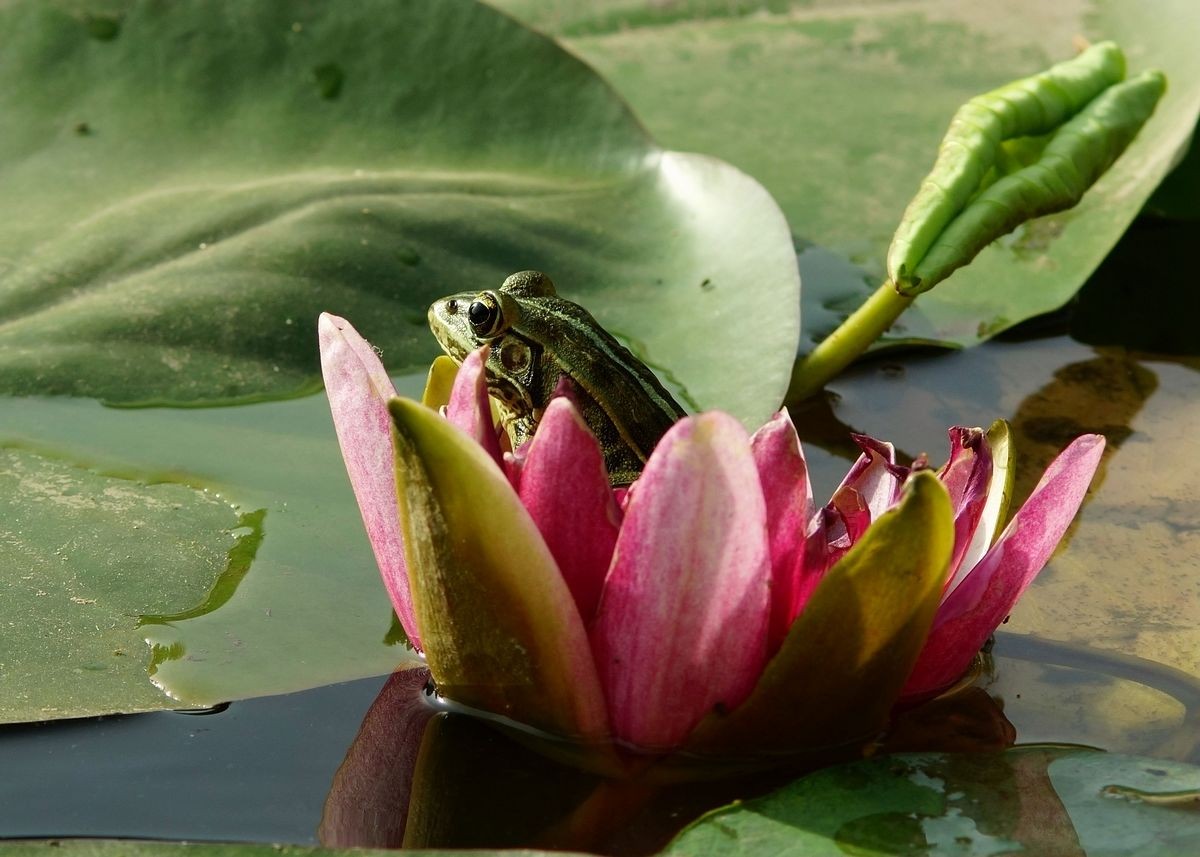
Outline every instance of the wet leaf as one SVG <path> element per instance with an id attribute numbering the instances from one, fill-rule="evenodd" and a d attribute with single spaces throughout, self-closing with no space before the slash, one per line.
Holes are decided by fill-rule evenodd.
<path id="1" fill-rule="evenodd" d="M 248 565 L 242 556 L 257 534 L 252 521 L 240 520 L 228 502 L 208 492 L 180 484 L 146 481 L 107 475 L 23 449 L 0 448 L 0 607 L 0 723 L 180 707 L 153 684 L 146 670 L 150 657 L 141 626 L 147 614 L 199 615 L 212 609 L 236 587 L 235 577 Z"/>
<path id="2" fill-rule="evenodd" d="M 89 529 L 64 520 L 61 533 L 47 525 L 26 529 L 31 555 L 63 553 L 75 567 L 95 568 L 95 575 L 107 575 L 112 565 L 142 601 L 131 600 L 116 609 L 130 630 L 126 675 L 103 703 L 70 709 L 52 700 L 60 691 L 45 686 L 43 706 L 62 707 L 62 714 L 25 712 L 30 719 L 139 709 L 137 687 L 146 686 L 160 707 L 202 706 L 384 673 L 414 657 L 404 644 L 384 644 L 393 612 L 379 577 L 346 476 L 324 395 L 304 399 L 225 409 L 110 409 L 84 399 L 9 399 L 0 410 L 0 442 L 66 451 L 118 473 L 135 461 L 139 472 L 157 474 L 185 473 L 220 495 L 217 540 L 208 552 L 187 551 L 155 565 L 172 542 L 156 543 L 173 531 L 132 530 L 118 517 Z M 4 507 L 26 517 L 37 511 L 27 495 L 4 490 Z M 18 665 L 33 674 L 54 660 L 32 649 Z M 6 567 L 15 581 L 35 567 L 27 556 L 17 556 Z M 203 574 L 204 583 L 185 590 L 187 597 L 172 597 L 176 583 Z M 203 534 L 206 507 L 191 515 L 185 518 Z M 147 669 L 173 699 L 165 700 L 150 683 Z M 136 548 L 144 556 L 132 567 L 123 559 Z M 419 394 L 421 379 L 413 377 L 404 392 Z M 35 618 L 48 609 L 40 598 L 33 605 Z M 237 542 L 226 532 L 242 523 Z"/>
<path id="3" fill-rule="evenodd" d="M 715 811 L 685 830 L 664 853 L 690 856 L 789 853 L 815 856 L 852 854 L 992 855 L 1017 852 L 1101 857 L 1130 854 L 1167 856 L 1195 851 L 1200 845 L 1200 815 L 1187 802 L 1200 796 L 1200 768 L 1184 764 L 1070 748 L 1018 748 L 995 754 L 911 754 L 883 757 L 824 770 L 801 779 L 768 796 Z"/>
<path id="4" fill-rule="evenodd" d="M 311 392 L 319 377 L 312 322 L 322 309 L 347 317 L 387 353 L 392 371 L 423 369 L 438 350 L 424 322 L 428 303 L 448 292 L 495 286 L 514 269 L 548 270 L 566 295 L 584 304 L 699 406 L 722 406 L 751 423 L 765 418 L 782 396 L 798 330 L 797 277 L 786 226 L 769 196 L 748 177 L 712 159 L 660 151 L 610 87 L 557 45 L 480 3 L 379 0 L 349 4 L 229 0 L 164 4 L 142 0 L 17 0 L 0 9 L 0 122 L 1 211 L 7 226 L 0 238 L 0 393 L 82 395 L 123 403 L 227 403 Z M 758 306 L 775 306 L 766 325 Z M 739 347 L 752 336 L 760 348 Z"/>
<path id="5" fill-rule="evenodd" d="M 828 314 L 846 314 L 883 279 L 884 252 L 905 206 L 933 162 L 936 146 L 956 108 L 970 97 L 1072 56 L 1076 37 L 1117 40 L 1130 58 L 1130 73 L 1160 67 L 1169 79 L 1168 91 L 1144 132 L 1075 210 L 1033 221 L 988 249 L 908 311 L 884 342 L 930 342 L 964 346 L 986 339 L 1028 317 L 1059 307 L 1076 291 L 1129 224 L 1188 140 L 1200 108 L 1200 58 L 1191 41 L 1196 12 L 1192 0 L 1168 0 L 1149 15 L 1133 5 L 1112 0 L 1054 6 L 1008 0 L 1000 4 L 896 3 L 874 0 L 849 7 L 784 0 L 732 3 L 710 0 L 653 5 L 622 0 L 581 5 L 567 0 L 502 0 L 500 5 L 536 25 L 559 35 L 621 90 L 658 139 L 673 147 L 716 154 L 759 178 L 780 202 L 796 235 L 831 249 L 859 267 L 870 288 L 861 288 L 851 276 L 828 288 L 805 269 L 805 350 L 830 328 Z"/>

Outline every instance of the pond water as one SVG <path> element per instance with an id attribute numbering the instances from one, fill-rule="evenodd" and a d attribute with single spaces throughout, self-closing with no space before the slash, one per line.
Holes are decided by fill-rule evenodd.
<path id="1" fill-rule="evenodd" d="M 966 691 L 902 716 L 885 749 L 995 749 L 1011 743 L 1061 742 L 1200 764 L 1200 466 L 1191 429 L 1200 423 L 1200 342 L 1183 331 L 1196 316 L 1195 298 L 1181 286 L 1182 266 L 1138 280 L 1122 268 L 1155 224 L 1133 229 L 1073 309 L 970 352 L 885 354 L 851 369 L 820 398 L 794 408 L 820 498 L 835 487 L 855 450 L 847 439 L 850 429 L 893 441 L 909 457 L 925 451 L 935 463 L 945 459 L 945 427 L 1010 419 L 1018 452 L 1017 497 L 1026 495 L 1054 453 L 1081 431 L 1102 431 L 1110 440 L 1105 462 L 1067 543 L 1022 601 Z M 210 411 L 122 411 L 70 400 L 19 400 L 0 415 L 0 446 L 24 446 L 115 473 L 123 462 L 138 461 L 138 473 L 195 474 L 192 483 L 229 497 L 241 512 L 265 509 L 262 541 L 226 599 L 213 609 L 139 631 L 158 646 L 156 682 L 193 707 L 253 696 L 200 713 L 161 712 L 0 727 L 0 837 L 106 836 L 314 843 L 334 793 L 354 785 L 338 775 L 391 668 L 414 660 L 390 634 L 386 603 L 344 480 L 323 396 L 294 401 Z M 538 757 L 518 762 L 514 743 L 459 716 L 448 719 L 437 781 L 427 782 L 422 823 L 423 844 L 586 846 L 625 854 L 651 850 L 702 808 L 770 785 L 770 778 L 685 792 L 615 794 Z M 353 841 L 355 824 L 326 820 L 326 839 Z M 395 845 L 378 821 L 356 842 Z M 1178 227 L 1171 245 L 1181 258 L 1196 228 Z M 399 746 L 364 729 L 368 746 Z"/>

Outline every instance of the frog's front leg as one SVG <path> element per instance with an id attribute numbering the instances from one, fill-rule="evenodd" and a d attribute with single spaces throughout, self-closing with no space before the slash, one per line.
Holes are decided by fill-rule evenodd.
<path id="1" fill-rule="evenodd" d="M 519 416 L 514 416 L 505 424 L 505 428 L 508 433 L 513 449 L 519 449 L 522 445 L 533 437 L 540 419 L 540 413 L 536 415 L 530 414 Z"/>

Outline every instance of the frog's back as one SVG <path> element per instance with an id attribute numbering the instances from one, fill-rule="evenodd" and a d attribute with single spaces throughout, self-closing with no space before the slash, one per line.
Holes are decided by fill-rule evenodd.
<path id="1" fill-rule="evenodd" d="M 561 365 L 581 393 L 585 393 L 606 416 L 611 427 L 588 424 L 604 445 L 606 440 L 602 435 L 617 432 L 612 442 L 625 442 L 644 463 L 658 441 L 674 423 L 687 414 L 648 367 L 602 327 L 586 309 L 561 297 L 545 295 L 538 301 L 536 317 L 523 319 L 525 326 L 535 332 L 551 365 Z M 545 380 L 551 387 L 557 384 L 557 377 Z"/>

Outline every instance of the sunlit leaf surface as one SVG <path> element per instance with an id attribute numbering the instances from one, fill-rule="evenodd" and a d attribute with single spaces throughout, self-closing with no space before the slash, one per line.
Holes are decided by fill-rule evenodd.
<path id="1" fill-rule="evenodd" d="M 1078 855 L 1084 857 L 1111 855 L 1176 855 L 1200 848 L 1200 816 L 1193 810 L 1200 797 L 1200 767 L 1070 748 L 1024 748 L 996 754 L 888 756 L 822 771 L 799 780 L 769 796 L 716 811 L 686 830 L 665 852 L 693 857 L 763 853 L 817 855 L 871 854 L 982 855 L 1015 853 Z"/>
<path id="2" fill-rule="evenodd" d="M 1200 108 L 1200 54 L 1193 48 L 1200 12 L 1191 0 L 1165 0 L 1148 11 L 1136 3 L 1096 0 L 1049 4 L 1018 0 L 987 4 L 874 0 L 852 5 L 794 0 L 694 0 L 657 4 L 620 0 L 584 4 L 570 0 L 499 0 L 500 6 L 558 36 L 600 70 L 627 98 L 657 138 L 669 146 L 716 154 L 759 178 L 780 202 L 795 233 L 830 249 L 860 268 L 860 276 L 824 281 L 829 266 L 805 267 L 805 347 L 828 331 L 883 278 L 884 253 L 904 207 L 933 162 L 936 147 L 956 107 L 969 98 L 1073 55 L 1077 38 L 1117 40 L 1127 52 L 1131 73 L 1157 66 L 1169 77 L 1169 88 L 1156 113 L 1127 153 L 1075 210 L 1034 221 L 998 243 L 917 303 L 892 330 L 889 339 L 971 345 L 1033 315 L 1058 307 L 1075 292 L 1121 234 L 1187 142 Z"/>
<path id="3" fill-rule="evenodd" d="M 318 373 L 312 320 L 324 309 L 351 319 L 386 353 L 393 372 L 425 367 L 438 348 L 426 330 L 425 309 L 438 295 L 495 286 L 511 271 L 539 267 L 704 407 L 719 404 L 749 420 L 763 418 L 781 397 L 797 332 L 797 280 L 785 224 L 771 199 L 751 179 L 711 159 L 662 152 L 606 83 L 555 44 L 481 4 L 454 0 L 431 7 L 421 0 L 358 2 L 84 2 L 25 0 L 0 9 L 0 175 L 4 229 L 0 235 L 0 391 L 21 394 L 69 393 L 122 403 L 196 403 L 244 401 L 313 391 Z"/>

